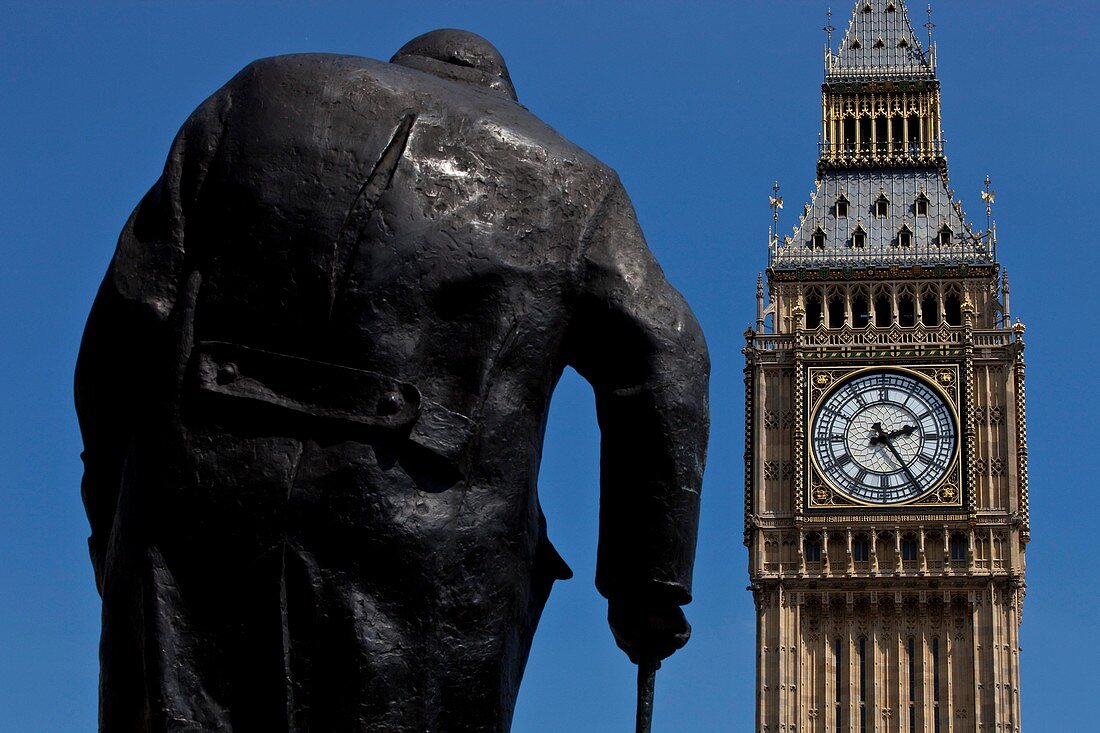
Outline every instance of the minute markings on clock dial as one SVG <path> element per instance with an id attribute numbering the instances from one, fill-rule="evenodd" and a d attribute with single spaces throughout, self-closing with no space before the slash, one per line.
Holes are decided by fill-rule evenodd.
<path id="1" fill-rule="evenodd" d="M 814 414 L 811 429 L 813 454 L 820 468 L 833 487 L 854 498 L 878 504 L 900 503 L 915 498 L 929 489 L 946 474 L 956 449 L 958 432 L 952 412 L 941 395 L 920 379 L 900 371 L 864 372 L 834 388 Z"/>

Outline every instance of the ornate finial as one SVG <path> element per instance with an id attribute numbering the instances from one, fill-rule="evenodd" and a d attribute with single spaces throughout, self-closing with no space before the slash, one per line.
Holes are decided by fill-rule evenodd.
<path id="1" fill-rule="evenodd" d="M 762 273 L 758 272 L 757 283 L 757 297 L 762 298 L 764 294 Z"/>
<path id="2" fill-rule="evenodd" d="M 981 198 L 986 203 L 987 227 L 987 233 L 991 232 L 992 228 L 991 211 L 992 205 L 995 201 L 995 191 L 991 190 L 991 179 L 987 174 L 984 180 L 984 190 L 980 192 Z"/>
<path id="3" fill-rule="evenodd" d="M 805 310 L 801 304 L 796 304 L 792 310 L 792 317 L 795 319 L 796 329 L 805 317 Z"/>
<path id="4" fill-rule="evenodd" d="M 935 25 L 932 20 L 932 6 L 930 2 L 927 6 L 927 22 L 923 25 L 927 29 L 928 37 L 928 48 L 931 49 L 932 41 L 932 32 Z"/>
<path id="5" fill-rule="evenodd" d="M 831 8 L 827 7 L 827 21 L 822 30 L 826 31 L 828 48 L 831 50 L 832 46 L 832 40 L 831 42 L 832 32 L 837 29 L 832 25 L 831 20 L 832 13 L 831 12 Z"/>
<path id="6" fill-rule="evenodd" d="M 1012 331 L 1018 340 L 1021 339 L 1026 330 L 1025 326 L 1018 317 L 1012 327 Z"/>
<path id="7" fill-rule="evenodd" d="M 774 195 L 769 196 L 769 205 L 773 212 L 773 222 L 770 239 L 778 239 L 778 213 L 783 207 L 783 199 L 779 196 L 780 186 L 777 180 L 773 184 L 772 190 Z"/>

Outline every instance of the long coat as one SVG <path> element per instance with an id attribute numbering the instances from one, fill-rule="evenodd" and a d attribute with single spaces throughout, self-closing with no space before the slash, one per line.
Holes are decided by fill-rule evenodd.
<path id="1" fill-rule="evenodd" d="M 536 483 L 551 392 L 567 364 L 592 383 L 601 431 L 601 507 L 597 586 L 605 596 L 649 594 L 688 603 L 707 426 L 708 359 L 698 323 L 651 256 L 617 176 L 504 95 L 388 63 L 333 55 L 298 55 L 255 61 L 199 107 L 179 131 L 162 175 L 127 222 L 89 319 L 77 367 L 77 406 L 85 441 L 83 494 L 92 527 L 91 552 L 104 603 L 101 655 L 101 730 L 109 733 L 507 731 L 535 625 L 553 581 L 570 573 L 547 540 Z"/>

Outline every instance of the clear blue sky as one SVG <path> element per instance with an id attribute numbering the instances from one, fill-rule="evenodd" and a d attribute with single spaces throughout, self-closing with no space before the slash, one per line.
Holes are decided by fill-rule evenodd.
<path id="1" fill-rule="evenodd" d="M 199 102 L 253 58 L 299 51 L 328 51 L 387 58 L 409 38 L 436 27 L 464 27 L 492 39 L 508 61 L 521 101 L 555 128 L 618 170 L 637 208 L 651 247 L 703 322 L 713 357 L 713 425 L 697 566 L 693 642 L 668 662 L 658 677 L 655 730 L 682 733 L 752 730 L 755 622 L 742 544 L 742 332 L 753 318 L 755 273 L 765 265 L 769 186 L 781 179 L 789 228 L 813 184 L 818 126 L 825 2 L 456 2 L 74 2 L 0 2 L 0 171 L 0 680 L 0 730 L 64 733 L 95 729 L 99 605 L 84 547 L 87 529 L 79 498 L 79 442 L 71 400 L 71 374 L 86 313 L 127 214 L 157 176 L 176 128 Z M 1097 378 L 1097 211 L 1100 206 L 1096 50 L 1100 5 L 1089 1 L 940 0 L 935 18 L 951 179 L 973 221 L 984 219 L 977 193 L 987 172 L 996 188 L 1001 260 L 1012 274 L 1012 309 L 1027 325 L 1033 535 L 1022 636 L 1023 719 L 1032 731 L 1086 730 L 1099 676 L 1096 515 L 1100 388 Z M 624 731 L 632 727 L 633 669 L 614 647 L 592 582 L 597 506 L 597 432 L 589 389 L 569 374 L 556 394 L 540 484 L 552 538 L 578 575 L 555 589 L 532 653 L 515 720 L 516 733 Z M 839 28 L 851 10 L 848 0 L 832 0 Z M 910 10 L 924 23 L 922 1 Z"/>

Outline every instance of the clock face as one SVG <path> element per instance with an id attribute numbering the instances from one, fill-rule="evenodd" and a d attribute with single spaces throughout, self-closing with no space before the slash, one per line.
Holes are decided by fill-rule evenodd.
<path id="1" fill-rule="evenodd" d="M 955 456 L 958 432 L 952 410 L 938 391 L 921 379 L 896 371 L 863 372 L 841 383 L 828 394 L 814 414 L 811 428 L 812 454 L 820 470 L 834 488 L 854 499 L 877 504 L 892 504 L 912 500 L 932 488 L 948 471 Z"/>

